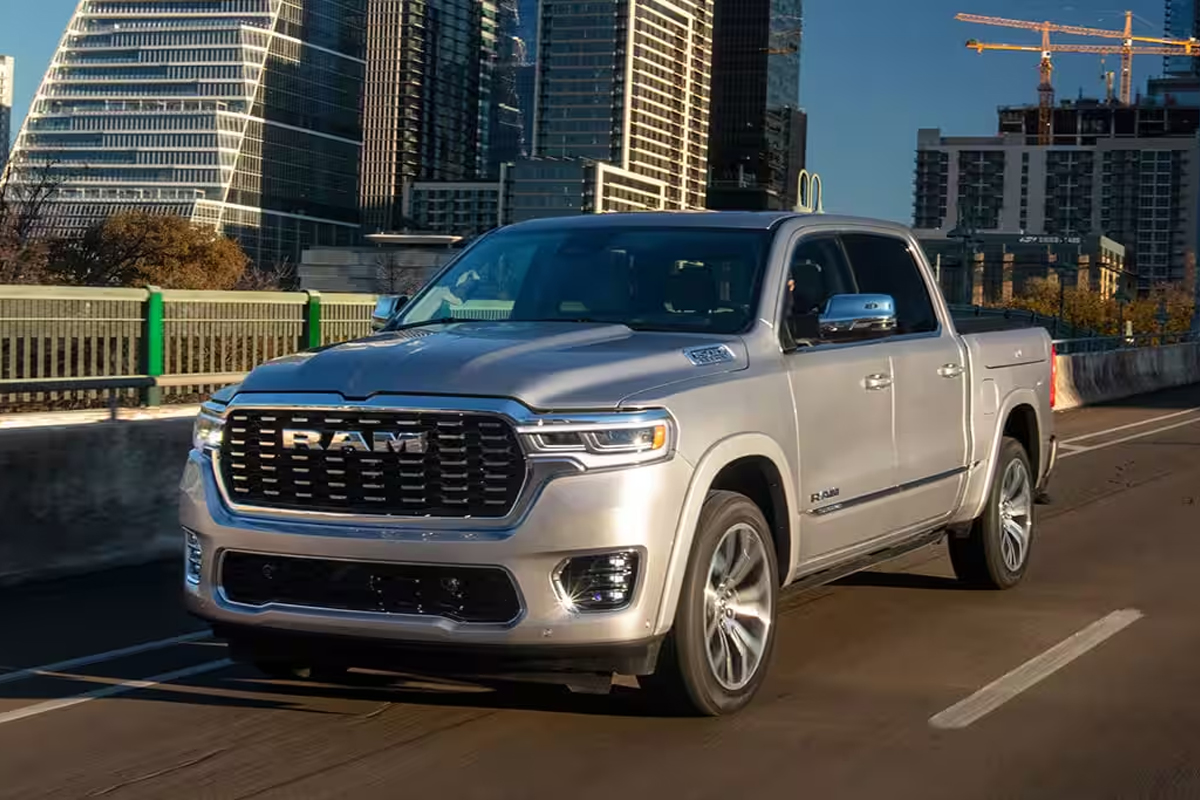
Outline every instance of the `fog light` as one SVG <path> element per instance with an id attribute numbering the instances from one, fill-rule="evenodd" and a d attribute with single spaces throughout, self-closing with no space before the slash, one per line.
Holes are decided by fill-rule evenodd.
<path id="1" fill-rule="evenodd" d="M 558 569 L 555 580 L 556 585 L 564 600 L 572 610 L 587 612 L 612 611 L 623 609 L 631 603 L 635 588 L 640 554 L 634 551 L 621 551 L 610 553 L 577 557 L 566 560 Z"/>
<path id="2" fill-rule="evenodd" d="M 185 575 L 188 583 L 195 585 L 200 583 L 203 561 L 203 550 L 198 535 L 191 531 L 185 529 L 185 552 Z"/>

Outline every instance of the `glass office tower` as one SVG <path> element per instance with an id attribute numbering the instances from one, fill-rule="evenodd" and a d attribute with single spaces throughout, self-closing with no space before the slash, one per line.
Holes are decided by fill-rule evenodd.
<path id="1" fill-rule="evenodd" d="M 9 153 L 13 99 L 13 86 L 15 71 L 15 60 L 9 56 L 0 55 L 0 175 L 3 174 Z"/>
<path id="2" fill-rule="evenodd" d="M 515 80 L 500 44 L 501 37 L 512 37 L 516 12 L 511 0 L 367 0 L 368 18 L 367 50 L 368 72 L 364 105 L 365 120 L 361 202 L 367 232 L 395 231 L 410 227 L 402 212 L 405 188 L 415 182 L 476 180 L 494 167 L 493 137 L 500 136 L 499 147 L 515 151 L 512 137 L 519 135 L 520 123 L 507 112 L 514 104 Z"/>
<path id="3" fill-rule="evenodd" d="M 802 0 L 739 0 L 735 3 L 717 3 L 714 22 L 712 119 L 709 143 L 710 178 L 708 208 L 730 210 L 781 210 L 795 207 L 799 174 L 805 163 L 807 117 L 800 109 L 800 67 L 802 36 Z"/>
<path id="4" fill-rule="evenodd" d="M 648 179 L 639 184 L 665 186 L 666 209 L 704 208 L 706 190 L 712 50 L 712 0 L 676 0 L 670 4 L 658 0 L 540 0 L 534 155 L 542 158 L 579 159 L 607 163 L 632 176 Z M 646 194 L 657 202 L 657 189 Z"/>
<path id="5" fill-rule="evenodd" d="M 1165 33 L 1168 38 L 1179 39 L 1200 38 L 1200 4 L 1195 0 L 1167 0 L 1165 12 Z M 1164 57 L 1164 74 L 1169 77 L 1200 77 L 1200 59 L 1192 57 L 1169 57 Z"/>
<path id="6" fill-rule="evenodd" d="M 358 234 L 357 186 L 361 138 L 359 103 L 364 71 L 364 0 L 83 0 L 69 23 L 17 141 L 13 156 L 14 181 L 46 169 L 60 185 L 45 221 L 49 233 L 70 234 L 121 210 L 139 209 L 183 215 L 237 237 L 258 265 L 296 264 L 307 245 L 352 245 Z"/>

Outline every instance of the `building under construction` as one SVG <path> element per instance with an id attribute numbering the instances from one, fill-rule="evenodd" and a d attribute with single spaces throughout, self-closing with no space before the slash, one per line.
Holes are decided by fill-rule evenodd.
<path id="1" fill-rule="evenodd" d="M 1050 145 L 1039 144 L 1040 106 L 1003 107 L 999 112 L 998 135 L 987 137 L 943 137 L 938 129 L 919 132 L 915 193 L 914 224 L 923 239 L 943 238 L 964 241 L 989 233 L 1077 236 L 1105 235 L 1127 247 L 1127 267 L 1136 273 L 1138 289 L 1144 292 L 1156 284 L 1184 281 L 1194 268 L 1200 203 L 1200 107 L 1166 106 L 1145 100 L 1131 107 L 1091 100 L 1059 103 L 1051 116 Z"/>

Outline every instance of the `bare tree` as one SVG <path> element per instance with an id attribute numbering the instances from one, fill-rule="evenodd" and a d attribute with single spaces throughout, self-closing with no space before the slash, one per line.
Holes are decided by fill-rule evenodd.
<path id="1" fill-rule="evenodd" d="M 390 295 L 404 295 L 411 296 L 425 284 L 427 268 L 421 265 L 403 264 L 395 252 L 383 252 L 374 259 L 376 291 L 381 294 Z"/>
<path id="2" fill-rule="evenodd" d="M 26 167 L 10 164 L 0 176 L 0 284 L 41 283 L 48 279 L 49 263 L 49 246 L 37 236 L 44 223 L 48 205 L 62 183 L 62 179 L 54 172 L 55 161 Z"/>
<path id="3" fill-rule="evenodd" d="M 249 266 L 233 289 L 243 291 L 286 291 L 293 290 L 297 283 L 297 273 L 294 265 L 287 261 L 281 261 L 267 267 Z"/>

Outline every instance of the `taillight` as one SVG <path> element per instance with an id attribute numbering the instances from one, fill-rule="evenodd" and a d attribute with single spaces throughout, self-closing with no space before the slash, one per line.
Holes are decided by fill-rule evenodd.
<path id="1" fill-rule="evenodd" d="M 1057 368 L 1057 363 L 1056 348 L 1052 341 L 1050 352 L 1050 403 L 1052 410 L 1055 406 L 1056 400 Z"/>

